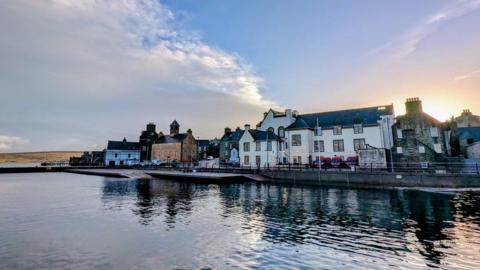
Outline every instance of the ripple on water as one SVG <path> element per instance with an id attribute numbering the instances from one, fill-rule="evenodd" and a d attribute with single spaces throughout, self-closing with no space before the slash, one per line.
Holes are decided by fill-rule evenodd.
<path id="1" fill-rule="evenodd" d="M 463 269 L 477 269 L 480 264 L 480 193 L 442 193 L 396 190 L 387 191 L 299 187 L 261 184 L 206 185 L 162 180 L 118 180 L 98 177 L 63 174 L 0 175 L 0 269 L 169 269 L 228 268 L 251 269 L 424 269 L 429 267 Z"/>

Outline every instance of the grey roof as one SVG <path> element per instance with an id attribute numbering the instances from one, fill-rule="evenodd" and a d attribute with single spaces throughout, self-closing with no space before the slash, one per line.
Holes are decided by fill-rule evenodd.
<path id="1" fill-rule="evenodd" d="M 474 141 L 480 141 L 480 127 L 464 127 L 462 128 L 458 128 L 458 136 L 460 140 L 465 140 L 473 137 Z"/>
<path id="2" fill-rule="evenodd" d="M 156 143 L 179 143 L 182 141 L 186 138 L 188 134 L 186 133 L 180 133 L 173 136 L 169 135 L 164 135 L 159 137 Z"/>
<path id="3" fill-rule="evenodd" d="M 228 134 L 224 134 L 224 135 L 221 139 L 221 141 L 227 142 L 228 141 L 239 141 L 244 132 L 244 130 L 236 130 Z"/>
<path id="4" fill-rule="evenodd" d="M 201 147 L 208 147 L 210 145 L 210 141 L 209 140 L 201 139 L 202 140 L 197 140 L 197 145 Z"/>
<path id="5" fill-rule="evenodd" d="M 280 140 L 280 136 L 279 138 L 275 133 L 272 132 L 262 131 L 254 129 L 250 129 L 249 132 L 251 134 L 255 141 L 263 141 L 268 139 L 269 140 Z"/>
<path id="6" fill-rule="evenodd" d="M 390 115 L 394 115 L 393 105 L 384 105 L 380 106 L 362 108 L 345 110 L 307 114 L 303 114 L 299 115 L 294 123 L 290 125 L 287 129 L 298 129 L 315 128 L 317 125 L 317 118 L 318 120 L 318 125 L 323 128 L 331 128 L 336 125 L 340 125 L 343 127 L 350 127 L 357 123 L 360 123 L 364 125 L 377 125 L 381 116 Z"/>
<path id="7" fill-rule="evenodd" d="M 137 142 L 128 142 L 125 140 L 121 141 L 108 141 L 107 150 L 126 150 L 135 151 L 140 149 L 139 143 Z"/>

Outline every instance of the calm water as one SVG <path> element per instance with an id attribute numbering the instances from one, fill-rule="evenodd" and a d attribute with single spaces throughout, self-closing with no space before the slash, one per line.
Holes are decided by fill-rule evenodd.
<path id="1" fill-rule="evenodd" d="M 207 268 L 218 269 L 240 268 L 251 269 L 396 269 L 421 269 L 432 267 L 455 269 L 480 269 L 480 193 L 444 194 L 402 190 L 382 191 L 299 187 L 259 184 L 205 185 L 159 180 L 146 181 L 122 180 L 62 173 L 51 174 L 22 174 L 0 175 L 0 269 L 189 269 Z"/>

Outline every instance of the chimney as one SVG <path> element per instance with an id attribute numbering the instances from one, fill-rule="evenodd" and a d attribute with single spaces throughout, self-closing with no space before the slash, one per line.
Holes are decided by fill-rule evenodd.
<path id="1" fill-rule="evenodd" d="M 463 117 L 465 115 L 472 115 L 472 114 L 469 109 L 464 109 L 462 113 Z"/>
<path id="2" fill-rule="evenodd" d="M 290 109 L 286 109 L 285 112 L 287 118 L 291 118 L 292 116 L 292 110 Z"/>
<path id="3" fill-rule="evenodd" d="M 418 114 L 423 112 L 422 103 L 422 101 L 417 97 L 413 98 L 407 98 L 406 103 L 405 101 L 406 113 L 409 114 Z"/>
<path id="4" fill-rule="evenodd" d="M 225 127 L 224 132 L 224 133 L 228 135 L 229 134 L 232 132 L 230 128 L 229 127 Z"/>
<path id="5" fill-rule="evenodd" d="M 245 124 L 244 128 L 246 132 L 247 131 L 250 130 L 250 124 Z"/>
<path id="6" fill-rule="evenodd" d="M 236 131 L 235 129 L 236 132 L 241 131 L 240 127 L 236 127 Z"/>
<path id="7" fill-rule="evenodd" d="M 187 131 L 187 133 L 191 135 L 192 134 L 192 130 L 189 128 Z"/>

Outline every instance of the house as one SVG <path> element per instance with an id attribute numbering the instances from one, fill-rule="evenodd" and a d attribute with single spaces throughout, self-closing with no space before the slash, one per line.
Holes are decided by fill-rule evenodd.
<path id="1" fill-rule="evenodd" d="M 476 142 L 466 147 L 466 156 L 469 160 L 470 159 L 480 160 L 480 142 Z"/>
<path id="2" fill-rule="evenodd" d="M 410 163 L 431 162 L 443 160 L 446 155 L 446 151 L 443 128 L 441 122 L 424 112 L 423 113 L 422 103 L 419 98 L 408 98 L 405 104 L 406 110 L 406 114 L 396 118 L 396 122 L 393 127 L 394 143 L 393 155 L 394 161 L 400 166 Z"/>
<path id="3" fill-rule="evenodd" d="M 107 149 L 105 151 L 105 160 L 104 164 L 109 166 L 130 165 L 134 165 L 140 163 L 140 148 L 139 143 L 135 142 L 127 142 L 126 137 L 121 141 L 108 141 Z"/>
<path id="4" fill-rule="evenodd" d="M 472 115 L 474 114 L 468 109 L 464 109 L 466 110 L 463 110 L 462 114 L 454 119 L 456 124 L 457 128 L 476 127 L 480 127 L 480 116 L 476 115 Z"/>
<path id="5" fill-rule="evenodd" d="M 344 161 L 351 160 L 358 160 L 359 151 L 367 149 L 390 149 L 393 144 L 391 129 L 393 124 L 394 116 L 393 104 L 380 106 L 334 111 L 295 115 L 295 121 L 290 125 L 285 128 L 286 141 L 284 150 L 289 163 L 298 164 L 312 164 L 313 161 L 328 160 Z M 387 157 L 376 155 L 382 160 L 378 160 L 374 163 L 384 164 Z"/>
<path id="6" fill-rule="evenodd" d="M 175 161 L 180 162 L 193 162 L 197 161 L 197 143 L 195 139 L 192 134 L 192 130 L 188 129 L 186 133 L 179 133 L 180 125 L 175 119 L 170 126 L 170 135 L 165 135 L 160 132 L 157 141 L 152 145 L 151 156 L 152 160 L 159 160 L 169 162 Z"/>
<path id="7" fill-rule="evenodd" d="M 158 139 L 158 134 L 156 131 L 156 127 L 154 123 L 150 123 L 146 125 L 146 130 L 142 131 L 139 140 L 141 155 L 140 157 L 141 161 L 150 160 L 151 160 L 151 152 L 152 144 L 156 142 Z"/>
<path id="8" fill-rule="evenodd" d="M 72 166 L 104 166 L 105 155 L 105 151 L 94 151 L 90 152 L 84 152 L 81 157 L 71 157 L 69 161 L 69 165 Z"/>
<path id="9" fill-rule="evenodd" d="M 275 166 L 281 162 L 280 150 L 282 150 L 282 139 L 272 131 L 264 131 L 256 129 L 250 129 L 250 125 L 245 125 L 244 133 L 242 135 L 239 141 L 239 150 L 240 166 L 249 166 L 258 168 L 263 167 L 270 167 Z"/>
<path id="10" fill-rule="evenodd" d="M 240 164 L 239 153 L 239 141 L 244 132 L 238 126 L 234 132 L 228 127 L 226 127 L 224 134 L 220 140 L 219 145 L 219 153 L 220 163 Z"/>
<path id="11" fill-rule="evenodd" d="M 210 146 L 210 140 L 200 140 L 200 139 L 195 142 L 197 142 L 197 146 L 198 160 L 202 159 L 206 159 L 208 157 Z"/>
<path id="12" fill-rule="evenodd" d="M 467 148 L 472 145 L 480 142 L 480 127 L 460 127 L 462 128 L 458 128 L 456 133 L 458 140 L 460 151 L 464 156 L 467 156 Z"/>
<path id="13" fill-rule="evenodd" d="M 296 119 L 299 113 L 296 111 L 291 109 L 287 109 L 283 112 L 278 111 L 271 109 L 269 111 L 265 112 L 262 121 L 257 125 L 256 129 L 262 131 L 266 131 L 273 132 L 283 140 L 278 143 L 281 143 L 280 148 L 282 149 L 278 153 L 280 159 L 280 163 L 288 164 L 288 152 L 286 151 L 287 147 L 287 143 L 285 129 L 296 121 Z"/>

